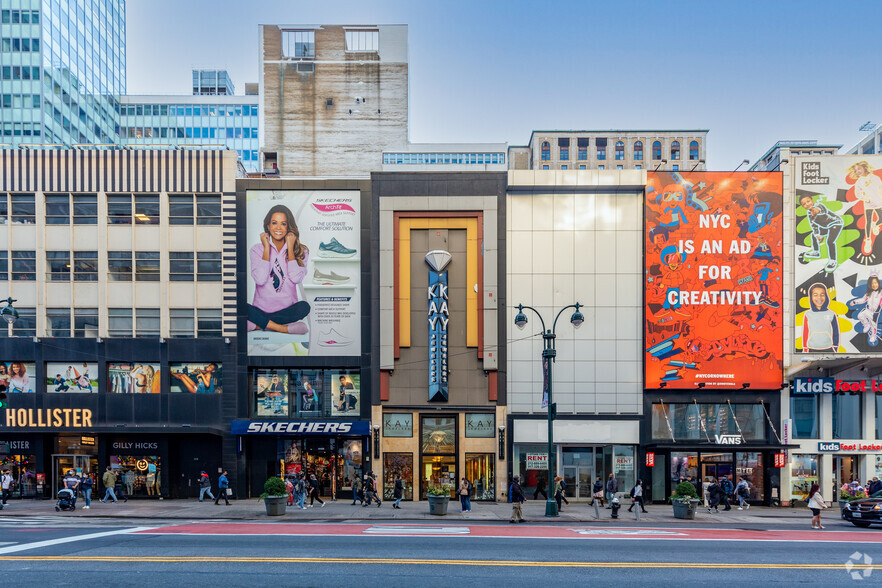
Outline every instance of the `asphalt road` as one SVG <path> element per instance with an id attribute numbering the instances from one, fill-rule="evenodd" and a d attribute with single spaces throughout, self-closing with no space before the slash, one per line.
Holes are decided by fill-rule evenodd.
<path id="1" fill-rule="evenodd" d="M 155 521 L 136 527 L 106 521 L 99 524 L 36 517 L 25 521 L 0 520 L 0 566 L 6 578 L 61 586 L 91 584 L 122 586 L 222 585 L 229 586 L 283 585 L 306 586 L 450 586 L 462 582 L 478 582 L 480 586 L 526 586 L 552 582 L 557 586 L 584 584 L 598 585 L 653 581 L 668 584 L 745 583 L 826 585 L 853 584 L 852 571 L 871 582 L 882 575 L 882 529 L 858 529 L 831 521 L 826 532 L 789 528 L 765 531 L 754 529 L 701 530 L 701 534 L 678 533 L 666 527 L 610 529 L 590 526 L 550 527 L 540 523 L 523 525 L 351 524 L 300 524 L 205 522 L 163 524 Z M 847 570 L 844 564 L 856 556 L 857 567 Z"/>

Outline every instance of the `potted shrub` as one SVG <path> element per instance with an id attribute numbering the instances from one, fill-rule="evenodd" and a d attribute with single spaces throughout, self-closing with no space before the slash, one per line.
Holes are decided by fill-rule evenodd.
<path id="1" fill-rule="evenodd" d="M 839 499 L 840 513 L 842 519 L 845 519 L 844 510 L 847 508 L 851 501 L 868 498 L 868 494 L 862 490 L 854 490 L 850 488 L 848 489 L 840 489 Z"/>
<path id="2" fill-rule="evenodd" d="M 287 493 L 285 484 L 280 477 L 271 477 L 264 484 L 264 492 L 261 496 L 265 503 L 267 516 L 279 516 L 284 515 L 286 511 Z"/>
<path id="3" fill-rule="evenodd" d="M 429 505 L 429 514 L 442 516 L 447 514 L 450 494 L 448 490 L 441 486 L 430 484 L 427 490 L 427 498 Z"/>
<path id="4" fill-rule="evenodd" d="M 681 482 L 676 487 L 674 494 L 670 498 L 673 506 L 674 514 L 674 518 L 694 520 L 696 510 L 699 503 L 694 485 L 689 482 Z"/>

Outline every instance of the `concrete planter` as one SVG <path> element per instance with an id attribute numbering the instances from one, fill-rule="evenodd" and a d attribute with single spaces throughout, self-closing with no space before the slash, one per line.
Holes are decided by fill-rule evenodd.
<path id="1" fill-rule="evenodd" d="M 674 518 L 690 520 L 694 520 L 697 507 L 699 501 L 695 500 L 688 503 L 684 503 L 675 500 L 673 503 Z"/>
<path id="2" fill-rule="evenodd" d="M 442 516 L 447 514 L 450 497 L 446 496 L 433 496 L 429 495 L 427 499 L 429 506 L 429 515 L 435 515 Z"/>
<path id="3" fill-rule="evenodd" d="M 267 516 L 283 516 L 286 512 L 286 507 L 287 497 L 283 495 L 281 496 L 269 496 L 264 499 Z"/>

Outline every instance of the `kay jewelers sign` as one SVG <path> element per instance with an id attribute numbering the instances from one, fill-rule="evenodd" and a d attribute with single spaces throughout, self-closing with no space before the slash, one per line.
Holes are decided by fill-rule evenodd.
<path id="1" fill-rule="evenodd" d="M 526 470 L 548 470 L 548 454 L 532 454 L 528 453 L 526 456 Z"/>

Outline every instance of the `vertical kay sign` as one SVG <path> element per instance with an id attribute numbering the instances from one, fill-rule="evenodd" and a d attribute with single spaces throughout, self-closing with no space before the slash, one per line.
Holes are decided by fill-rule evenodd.
<path id="1" fill-rule="evenodd" d="M 445 269 L 451 260 L 452 256 L 449 252 L 441 250 L 435 250 L 428 252 L 425 259 L 430 268 L 427 293 L 428 303 L 429 349 L 429 401 L 448 401 L 448 327 L 449 319 L 448 296 L 448 274 Z"/>

